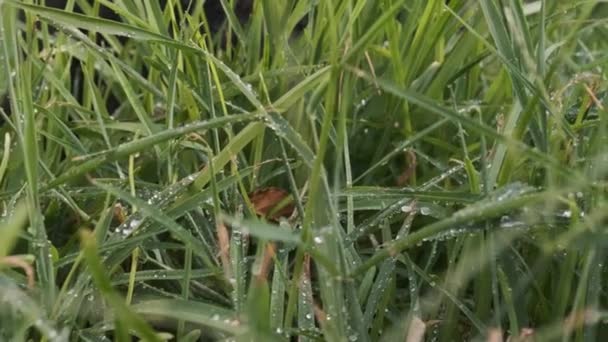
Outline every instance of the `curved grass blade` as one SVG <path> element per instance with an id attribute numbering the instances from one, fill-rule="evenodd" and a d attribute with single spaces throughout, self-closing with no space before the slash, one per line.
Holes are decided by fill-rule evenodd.
<path id="1" fill-rule="evenodd" d="M 237 315 L 233 312 L 224 308 L 205 303 L 178 299 L 158 299 L 154 300 L 143 301 L 132 306 L 132 309 L 140 314 L 181 320 L 206 326 L 233 335 L 242 335 L 248 330 L 247 325 L 237 319 Z"/>
<path id="2" fill-rule="evenodd" d="M 176 280 L 180 280 L 184 278 L 185 270 L 145 270 L 135 272 L 135 282 L 148 281 L 162 279 L 163 281 Z M 190 270 L 190 279 L 208 278 L 209 277 L 215 276 L 215 273 L 205 269 Z M 130 274 L 126 273 L 127 274 L 121 274 L 112 278 L 112 286 L 128 284 L 129 280 Z"/>
<path id="3" fill-rule="evenodd" d="M 312 168 L 314 159 L 314 153 L 304 141 L 301 136 L 291 125 L 285 118 L 276 113 L 269 113 L 264 121 L 270 129 L 274 131 L 277 136 L 283 139 L 292 146 L 292 147 L 300 156 L 306 165 L 310 168 Z"/>
<path id="4" fill-rule="evenodd" d="M 187 246 L 191 247 L 194 252 L 206 261 L 207 265 L 211 265 L 214 263 L 208 257 L 214 253 L 209 253 L 206 246 L 202 242 L 197 239 L 187 230 L 165 214 L 146 202 L 133 196 L 127 192 L 110 185 L 93 180 L 93 184 L 111 194 L 128 202 L 132 205 L 138 208 L 138 210 L 148 217 L 168 228 L 171 233 L 172 233 Z"/>
<path id="5" fill-rule="evenodd" d="M 50 20 L 62 25 L 67 25 L 81 28 L 97 32 L 102 32 L 108 34 L 122 36 L 139 40 L 150 41 L 156 41 L 171 45 L 177 45 L 191 49 L 193 49 L 177 42 L 165 36 L 143 29 L 130 25 L 119 22 L 61 10 L 37 5 L 29 4 L 13 0 L 5 0 L 4 3 L 21 9 Z"/>
<path id="6" fill-rule="evenodd" d="M 368 186 L 359 186 L 344 190 L 337 195 L 341 197 L 351 196 L 356 199 L 359 198 L 373 198 L 379 200 L 396 200 L 406 198 L 423 200 L 428 201 L 437 201 L 459 203 L 465 204 L 468 203 L 473 203 L 479 200 L 481 196 L 476 194 L 472 194 L 468 192 L 444 191 L 422 191 L 410 189 L 399 189 L 382 187 Z"/>
<path id="7" fill-rule="evenodd" d="M 385 248 L 377 252 L 360 266 L 352 272 L 353 276 L 359 275 L 366 271 L 369 267 L 376 265 L 386 259 L 400 253 L 405 250 L 426 239 L 441 233 L 461 224 L 473 222 L 495 217 L 531 204 L 541 202 L 552 196 L 557 195 L 553 192 L 545 191 L 505 199 L 499 198 L 489 201 L 483 200 L 477 203 L 467 207 L 457 212 L 443 220 L 428 225 L 417 231 L 413 232 L 407 236 L 399 240 L 395 240 Z"/>
<path id="8" fill-rule="evenodd" d="M 98 255 L 97 246 L 93 233 L 84 231 L 81 233 L 82 245 L 85 259 L 92 277 L 104 298 L 110 303 L 118 320 L 135 331 L 143 340 L 154 342 L 154 341 L 161 342 L 161 340 L 147 323 L 140 317 L 132 312 L 119 295 L 115 293 L 105 270 Z"/>
<path id="9" fill-rule="evenodd" d="M 42 190 L 48 190 L 66 182 L 71 179 L 84 174 L 93 170 L 105 163 L 114 161 L 144 150 L 156 145 L 178 137 L 186 135 L 193 132 L 222 127 L 225 125 L 230 124 L 249 121 L 257 119 L 260 116 L 256 114 L 246 114 L 242 115 L 235 115 L 224 117 L 215 118 L 210 120 L 196 122 L 184 126 L 169 130 L 165 130 L 155 134 L 133 141 L 116 146 L 112 149 L 101 152 L 91 159 L 69 169 L 56 178 L 49 182 Z"/>

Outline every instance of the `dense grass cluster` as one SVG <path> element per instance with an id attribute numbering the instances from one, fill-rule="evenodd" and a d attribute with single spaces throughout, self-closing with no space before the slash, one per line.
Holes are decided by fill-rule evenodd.
<path id="1" fill-rule="evenodd" d="M 43 0 L 0 0 L 0 93 L 3 98 L 0 170 L 0 341 L 128 341 L 197 340 L 314 341 L 458 341 L 549 340 L 600 341 L 608 338 L 606 279 L 608 132 L 606 66 L 608 62 L 608 4 L 598 1 L 444 0 L 253 0 L 250 17 L 236 12 L 237 0 L 219 0 L 224 24 L 209 26 L 216 13 L 205 13 L 202 0 L 183 6 L 184 1 L 106 0 L 67 0 L 64 10 L 45 7 Z M 117 14 L 121 22 L 98 18 L 101 5 Z"/>

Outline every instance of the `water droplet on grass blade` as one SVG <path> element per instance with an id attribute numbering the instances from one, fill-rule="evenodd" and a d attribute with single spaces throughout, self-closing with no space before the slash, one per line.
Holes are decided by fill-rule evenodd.
<path id="1" fill-rule="evenodd" d="M 129 227 L 132 229 L 134 229 L 140 225 L 141 221 L 142 220 L 138 220 L 134 219 L 129 223 Z"/>
<path id="2" fill-rule="evenodd" d="M 401 207 L 401 211 L 405 213 L 410 213 L 414 208 L 413 202 L 408 204 Z"/>
<path id="3" fill-rule="evenodd" d="M 423 215 L 427 216 L 431 214 L 431 210 L 430 208 L 425 206 L 426 207 L 421 207 L 420 209 L 420 213 Z"/>

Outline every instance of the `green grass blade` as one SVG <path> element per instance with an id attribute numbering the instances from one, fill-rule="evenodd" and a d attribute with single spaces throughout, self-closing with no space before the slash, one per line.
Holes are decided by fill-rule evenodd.
<path id="1" fill-rule="evenodd" d="M 133 305 L 132 309 L 137 312 L 143 315 L 158 316 L 178 320 L 182 320 L 208 327 L 233 335 L 241 335 L 247 331 L 247 325 L 243 322 L 239 321 L 234 312 L 221 307 L 201 302 L 181 300 L 163 299 L 155 299 L 141 302 Z"/>

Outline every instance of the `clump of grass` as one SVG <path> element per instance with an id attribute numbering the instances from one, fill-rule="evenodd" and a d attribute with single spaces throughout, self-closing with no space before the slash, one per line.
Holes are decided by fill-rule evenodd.
<path id="1" fill-rule="evenodd" d="M 154 1 L 67 1 L 64 11 L 30 1 L 1 0 L 0 90 L 7 94 L 0 134 L 6 138 L 0 163 L 2 217 L 0 251 L 0 340 L 86 341 L 169 340 L 324 340 L 335 341 L 410 340 L 561 340 L 594 341 L 606 338 L 605 248 L 608 122 L 605 107 L 605 5 L 601 2 L 495 1 L 254 1 L 248 20 L 234 11 L 236 1 L 220 1 L 226 21 L 212 30 L 199 0 L 188 9 L 179 1 L 169 0 L 164 8 Z M 123 21 L 110 21 L 97 16 L 100 4 L 111 8 Z M 84 14 L 72 11 L 77 3 Z"/>

